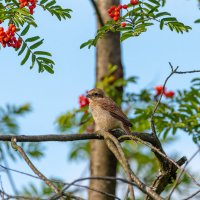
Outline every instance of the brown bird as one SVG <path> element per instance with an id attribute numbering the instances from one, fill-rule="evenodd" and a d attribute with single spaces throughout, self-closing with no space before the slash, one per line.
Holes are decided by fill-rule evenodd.
<path id="1" fill-rule="evenodd" d="M 127 117 L 122 111 L 118 105 L 110 98 L 105 96 L 103 90 L 96 88 L 94 88 L 87 93 L 87 97 L 89 100 L 89 106 L 96 125 L 96 131 L 101 130 L 109 131 L 115 129 L 119 129 L 123 130 L 126 134 L 130 134 L 130 128 L 128 127 L 132 127 L 132 125 Z"/>

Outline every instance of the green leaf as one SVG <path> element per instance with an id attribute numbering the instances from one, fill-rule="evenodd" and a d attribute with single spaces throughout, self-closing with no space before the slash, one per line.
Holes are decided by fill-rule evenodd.
<path id="1" fill-rule="evenodd" d="M 89 45 L 91 45 L 91 43 L 95 40 L 91 39 L 86 42 L 82 44 L 81 43 L 80 49 L 81 49 Z M 89 47 L 88 46 L 88 48 L 89 48 Z"/>
<path id="2" fill-rule="evenodd" d="M 122 42 L 128 38 L 132 37 L 133 36 L 133 32 L 131 31 L 127 32 L 126 32 L 121 35 L 120 40 Z"/>
<path id="3" fill-rule="evenodd" d="M 21 65 L 24 65 L 28 59 L 30 55 L 31 51 L 28 49 L 26 54 L 24 58 L 21 62 Z"/>
<path id="4" fill-rule="evenodd" d="M 155 18 L 158 18 L 164 16 L 171 16 L 171 14 L 167 12 L 161 12 L 157 14 L 156 13 Z"/>
<path id="5" fill-rule="evenodd" d="M 38 42 L 30 46 L 30 49 L 34 49 L 38 47 L 42 44 L 44 39 L 43 39 Z"/>
<path id="6" fill-rule="evenodd" d="M 154 0 L 148 0 L 148 1 L 153 3 L 158 6 L 160 6 L 160 3 L 158 1 Z"/>
<path id="7" fill-rule="evenodd" d="M 57 3 L 56 2 L 55 0 L 54 0 L 52 1 L 51 1 L 45 5 L 45 8 L 48 8 Z"/>
<path id="8" fill-rule="evenodd" d="M 39 55 L 53 56 L 51 54 L 51 53 L 44 51 L 35 51 L 34 54 Z"/>
<path id="9" fill-rule="evenodd" d="M 29 23 L 21 33 L 20 35 L 22 36 L 26 35 L 26 34 L 28 31 L 30 27 Z"/>
<path id="10" fill-rule="evenodd" d="M 23 42 L 23 44 L 20 51 L 19 51 L 18 55 L 21 55 L 24 51 L 27 46 L 25 42 Z"/>
<path id="11" fill-rule="evenodd" d="M 198 19 L 193 22 L 195 23 L 200 23 L 200 19 Z"/>
<path id="12" fill-rule="evenodd" d="M 31 70 L 34 66 L 36 59 L 36 57 L 33 53 L 32 56 L 32 66 L 31 64 L 30 68 Z"/>
<path id="13" fill-rule="evenodd" d="M 51 63 L 49 64 L 55 64 L 53 61 L 47 58 L 43 57 L 39 57 L 36 59 L 43 61 L 45 63 L 49 63 L 47 64 Z"/>
<path id="14" fill-rule="evenodd" d="M 39 39 L 41 37 L 37 36 L 36 36 L 29 38 L 24 41 L 26 42 L 33 42 Z"/>
<path id="15" fill-rule="evenodd" d="M 50 67 L 47 65 L 43 65 L 44 69 L 51 74 L 54 74 L 54 70 Z"/>
<path id="16" fill-rule="evenodd" d="M 39 3 L 42 4 L 43 4 L 47 2 L 49 0 L 43 0 Z"/>

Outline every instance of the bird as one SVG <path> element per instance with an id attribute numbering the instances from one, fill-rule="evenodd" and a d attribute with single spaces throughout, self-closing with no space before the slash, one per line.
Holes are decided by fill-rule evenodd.
<path id="1" fill-rule="evenodd" d="M 127 117 L 122 111 L 120 107 L 109 97 L 105 95 L 104 91 L 98 88 L 91 89 L 93 90 L 88 91 L 86 96 L 89 100 L 89 108 L 95 122 L 95 127 L 96 131 L 104 130 L 105 131 L 110 131 L 116 129 L 120 129 L 126 134 L 130 134 L 131 132 L 129 128 L 133 126 Z"/>

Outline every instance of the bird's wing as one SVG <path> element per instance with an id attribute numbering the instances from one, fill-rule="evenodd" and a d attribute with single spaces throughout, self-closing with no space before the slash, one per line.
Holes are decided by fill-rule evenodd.
<path id="1" fill-rule="evenodd" d="M 128 118 L 127 117 L 118 106 L 112 99 L 108 97 L 103 97 L 105 98 L 99 98 L 97 102 L 97 105 L 98 103 L 100 107 L 101 105 L 101 108 L 107 111 L 111 114 L 111 116 L 119 120 L 125 125 L 129 127 L 132 127 L 132 125 Z"/>

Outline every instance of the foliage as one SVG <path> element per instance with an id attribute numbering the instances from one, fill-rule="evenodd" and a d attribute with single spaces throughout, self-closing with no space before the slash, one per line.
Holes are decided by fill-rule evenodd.
<path id="1" fill-rule="evenodd" d="M 128 4 L 129 9 L 125 14 L 120 17 L 118 21 L 111 20 L 109 21 L 102 27 L 98 30 L 96 35 L 94 39 L 91 39 L 86 42 L 82 44 L 80 48 L 86 47 L 87 45 L 89 49 L 92 46 L 96 46 L 97 41 L 103 37 L 106 33 L 111 32 L 121 32 L 121 39 L 120 37 L 121 42 L 131 37 L 135 37 L 140 35 L 142 33 L 147 31 L 148 27 L 154 25 L 155 21 L 156 22 L 158 23 L 161 30 L 166 26 L 172 31 L 176 31 L 178 33 L 188 32 L 192 28 L 188 26 L 183 24 L 183 23 L 178 21 L 175 17 L 171 16 L 171 14 L 167 12 L 160 11 L 162 7 L 165 3 L 165 1 L 147 0 L 146 1 L 142 1 L 137 5 L 133 6 L 129 4 L 129 6 Z M 121 22 L 127 22 L 126 27 L 121 27 Z"/>
<path id="2" fill-rule="evenodd" d="M 190 134 L 195 142 L 199 139 L 199 119 L 200 121 L 199 112 L 199 86 L 199 78 L 191 80 L 191 88 L 183 91 L 179 90 L 175 92 L 175 96 L 170 98 L 163 98 L 155 116 L 155 122 L 162 144 L 167 144 L 175 141 L 175 135 L 179 129 Z M 139 92 L 140 93 L 126 92 L 124 94 L 122 106 L 127 114 L 129 114 L 129 118 L 133 125 L 132 131 L 151 132 L 150 119 L 152 112 L 159 97 L 153 89 L 144 89 Z M 134 143 L 129 141 L 123 143 L 123 148 L 127 158 L 129 159 L 130 163 L 133 163 L 135 173 L 144 178 L 146 184 L 152 183 L 153 179 L 157 174 L 159 166 L 157 162 L 155 162 L 155 158 L 152 152 L 151 152 L 142 145 L 136 144 L 132 144 Z M 80 112 L 83 116 L 88 107 L 84 107 L 84 110 L 80 109 L 76 109 L 60 116 L 56 121 L 59 129 L 65 133 L 77 131 L 88 132 L 94 121 L 89 117 L 82 121 L 81 122 Z M 98 86 L 105 89 L 106 93 L 112 95 L 115 91 L 116 87 L 122 86 L 125 88 L 130 84 L 137 84 L 136 77 L 129 77 L 131 78 L 121 80 L 114 86 L 109 83 L 114 79 L 112 75 L 116 68 L 115 66 L 110 66 L 109 71 L 102 81 L 101 83 L 97 83 Z M 73 144 L 68 159 L 77 161 L 78 160 L 84 161 L 86 157 L 89 157 L 90 146 L 88 142 L 80 142 Z M 178 188 L 177 192 L 181 192 L 181 188 L 190 184 L 190 180 L 185 176 L 182 183 Z M 169 191 L 173 185 L 172 183 L 165 191 Z M 177 155 L 172 155 L 176 161 Z M 183 109 L 188 108 L 183 111 Z"/>
<path id="3" fill-rule="evenodd" d="M 17 120 L 17 118 L 21 117 L 30 112 L 31 110 L 31 108 L 29 104 L 25 104 L 21 106 L 14 106 L 8 105 L 4 108 L 0 107 L 0 133 L 1 135 L 10 134 L 18 134 L 19 130 L 19 126 Z M 44 153 L 44 147 L 41 145 L 37 143 L 25 143 L 27 144 L 22 143 L 21 146 L 24 148 L 28 155 L 32 157 L 32 158 L 36 158 L 38 159 L 42 157 Z M 9 143 L 5 142 L 0 144 L 0 152 L 5 154 L 6 151 L 7 156 L 9 156 L 12 160 L 16 160 L 16 155 L 19 155 L 17 154 L 13 154 L 13 151 Z M 4 149 L 6 150 L 4 153 Z M 2 156 L 5 157 L 5 156 L 6 155 Z"/>
<path id="4" fill-rule="evenodd" d="M 40 183 L 39 187 L 37 187 L 33 184 L 31 183 L 28 184 L 22 188 L 20 193 L 25 194 L 23 195 L 28 196 L 41 197 L 39 198 L 43 197 L 44 198 L 54 194 L 54 190 L 53 192 L 52 189 L 47 186 L 43 181 L 42 183 Z M 63 185 L 64 184 L 60 184 L 64 181 L 58 180 L 58 178 L 54 179 L 54 178 L 49 179 L 52 180 L 56 180 L 56 182 L 54 183 L 57 187 L 61 189 Z"/>
<path id="5" fill-rule="evenodd" d="M 27 33 L 30 32 L 31 28 L 37 28 L 37 24 L 34 18 L 27 8 L 23 7 L 23 8 L 19 7 L 19 3 L 15 0 L 5 0 L 0 3 L 0 21 L 9 24 L 13 23 L 17 27 L 17 31 L 22 33 L 16 33 L 22 39 L 22 43 L 21 48 L 17 49 L 19 56 L 23 54 L 23 58 L 20 65 L 24 65 L 29 59 L 31 61 L 30 70 L 36 65 L 38 66 L 38 72 L 46 71 L 52 74 L 54 73 L 53 68 L 55 64 L 51 57 L 53 56 L 49 52 L 38 49 L 43 43 L 43 39 L 40 38 L 40 36 L 36 36 L 24 38 Z M 57 5 L 55 0 L 50 1 L 42 0 L 37 3 L 38 7 L 39 5 L 44 11 L 48 11 L 52 16 L 56 16 L 59 21 L 64 20 L 71 17 L 70 14 L 71 10 L 60 7 L 62 6 Z"/>
<path id="6" fill-rule="evenodd" d="M 155 116 L 155 121 L 157 129 L 160 135 L 162 135 L 165 139 L 169 133 L 176 134 L 178 130 L 182 130 L 182 131 L 191 135 L 194 142 L 200 141 L 200 117 L 199 113 L 200 95 L 199 91 L 200 79 L 196 78 L 191 81 L 191 85 L 190 89 L 181 91 L 179 89 L 176 93 L 176 97 L 170 100 L 162 101 L 157 112 Z M 147 102 L 146 99 L 150 98 L 152 99 L 151 95 L 147 91 L 143 90 L 138 96 L 134 95 L 135 99 L 133 99 L 133 103 L 134 102 L 140 101 L 141 106 L 135 108 L 134 116 L 133 116 L 132 120 L 134 127 L 132 129 L 142 131 L 146 130 L 150 130 L 150 119 L 152 112 L 153 107 L 154 107 L 156 102 L 154 101 Z M 145 92 L 148 97 L 143 98 Z M 132 94 L 128 94 L 129 98 Z"/>
<path id="7" fill-rule="evenodd" d="M 29 104 L 25 104 L 21 106 L 14 106 L 8 105 L 4 108 L 1 107 L 0 110 L 0 133 L 3 134 L 11 134 L 9 133 L 17 134 L 18 130 L 19 132 L 19 127 L 16 120 L 16 117 L 22 116 L 30 112 L 31 110 L 30 106 Z"/>

